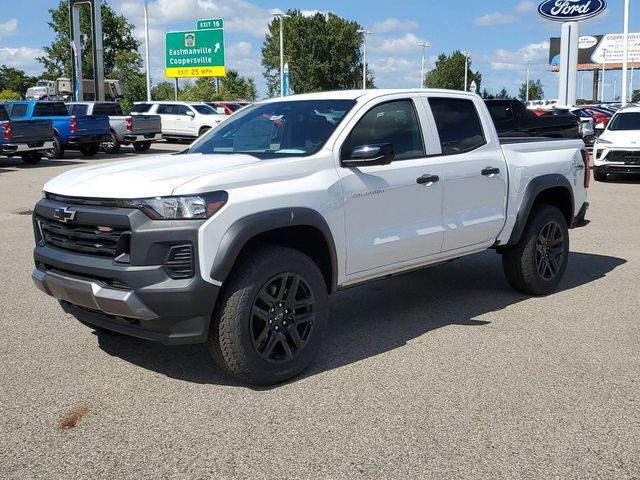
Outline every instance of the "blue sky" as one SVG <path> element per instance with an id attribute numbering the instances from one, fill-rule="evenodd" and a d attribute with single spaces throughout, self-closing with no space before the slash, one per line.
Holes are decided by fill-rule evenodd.
<path id="1" fill-rule="evenodd" d="M 426 69 L 432 68 L 437 54 L 458 49 L 471 52 L 474 70 L 479 69 L 483 76 L 482 87 L 494 92 L 504 87 L 514 95 L 525 78 L 525 55 L 531 57 L 531 79 L 541 78 L 547 98 L 557 97 L 557 74 L 551 73 L 547 64 L 549 36 L 559 36 L 560 24 L 539 18 L 536 9 L 538 2 L 514 0 L 439 2 L 412 0 L 370 0 L 366 2 L 327 0 L 323 1 L 205 0 L 149 0 L 151 35 L 151 69 L 153 83 L 164 81 L 164 32 L 193 28 L 196 18 L 225 18 L 226 65 L 256 80 L 260 95 L 266 92 L 260 61 L 260 49 L 271 13 L 295 8 L 305 11 L 330 11 L 351 20 L 355 20 L 374 33 L 368 37 L 367 60 L 375 75 L 378 87 L 418 87 L 420 82 L 420 42 L 428 41 Z M 45 8 L 55 7 L 59 0 L 24 0 L 20 2 L 3 2 L 0 20 L 0 63 L 23 69 L 36 76 L 43 70 L 35 60 L 43 46 L 50 43 L 53 33 L 46 24 Z M 598 17 L 581 23 L 581 35 L 590 35 L 622 32 L 622 0 L 610 0 L 606 11 Z M 143 0 L 109 0 L 109 4 L 118 12 L 126 15 L 136 26 L 136 33 L 142 41 L 144 35 Z M 621 74 L 607 73 L 607 97 L 612 97 L 614 80 L 620 90 Z M 640 32 L 640 11 L 631 11 L 630 32 Z M 590 91 L 591 74 L 587 73 L 584 80 L 585 92 Z M 640 88 L 640 71 L 635 79 L 635 89 Z M 578 96 L 582 86 L 579 75 Z M 637 1 L 631 7 L 640 8 Z"/>

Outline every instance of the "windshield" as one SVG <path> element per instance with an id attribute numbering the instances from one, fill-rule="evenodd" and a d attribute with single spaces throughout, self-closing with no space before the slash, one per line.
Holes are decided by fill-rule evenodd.
<path id="1" fill-rule="evenodd" d="M 614 116 L 609 125 L 608 129 L 612 131 L 636 130 L 640 130 L 640 112 L 629 112 L 627 113 L 619 113 Z"/>
<path id="2" fill-rule="evenodd" d="M 242 110 L 200 139 L 189 149 L 189 153 L 245 153 L 261 158 L 273 158 L 283 156 L 306 156 L 314 154 L 322 147 L 349 110 L 356 104 L 355 100 L 301 100 L 298 101 L 273 102 L 255 105 Z"/>
<path id="3" fill-rule="evenodd" d="M 39 81 L 36 84 L 37 87 L 46 87 L 48 86 L 48 82 L 46 81 L 41 81 L 43 80 Z"/>
<path id="4" fill-rule="evenodd" d="M 191 105 L 191 107 L 195 109 L 198 113 L 206 115 L 210 115 L 217 114 L 217 112 L 209 106 L 207 105 Z"/>

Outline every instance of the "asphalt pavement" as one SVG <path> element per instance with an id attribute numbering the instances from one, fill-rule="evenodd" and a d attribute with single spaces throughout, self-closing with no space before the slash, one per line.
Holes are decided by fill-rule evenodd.
<path id="1" fill-rule="evenodd" d="M 97 334 L 63 312 L 55 300 L 39 292 L 31 282 L 33 238 L 30 213 L 46 180 L 68 169 L 112 159 L 102 154 L 88 160 L 71 151 L 61 160 L 26 166 L 19 160 L 0 157 L 0 479 L 513 479 L 640 479 L 640 177 L 593 184 L 590 193 L 589 226 L 571 231 L 571 254 L 566 275 L 557 293 L 540 299 L 512 292 L 503 277 L 499 255 L 489 252 L 418 272 L 344 291 L 331 298 L 331 318 L 323 347 L 311 369 L 298 379 L 274 388 L 256 389 L 237 383 L 216 370 L 203 346 L 167 347 L 119 335 Z M 160 144 L 145 156 L 185 147 Z M 121 162 L 133 157 L 133 150 L 123 147 Z"/>

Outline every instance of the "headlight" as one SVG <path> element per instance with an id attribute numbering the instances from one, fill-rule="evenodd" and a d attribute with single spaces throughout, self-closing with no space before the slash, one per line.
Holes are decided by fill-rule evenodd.
<path id="1" fill-rule="evenodd" d="M 603 139 L 599 138 L 600 139 L 597 139 L 596 143 L 600 145 L 611 145 L 613 142 Z"/>
<path id="2" fill-rule="evenodd" d="M 211 217 L 225 205 L 228 199 L 228 194 L 222 190 L 218 192 L 185 196 L 160 197 L 126 200 L 118 200 L 118 205 L 125 208 L 136 208 L 141 210 L 151 218 L 158 220 L 206 219 Z"/>

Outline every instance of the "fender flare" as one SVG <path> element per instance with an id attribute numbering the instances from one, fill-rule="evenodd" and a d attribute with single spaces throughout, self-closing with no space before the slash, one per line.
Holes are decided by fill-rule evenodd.
<path id="1" fill-rule="evenodd" d="M 324 217 L 318 212 L 308 208 L 296 207 L 290 208 L 269 210 L 244 217 L 236 221 L 225 233 L 219 245 L 217 254 L 211 269 L 211 278 L 217 281 L 224 282 L 228 277 L 242 249 L 251 239 L 260 234 L 286 227 L 302 226 L 315 228 L 321 233 L 328 247 L 331 264 L 331 292 L 336 290 L 337 280 L 337 267 L 338 263 L 335 244 L 331 231 Z"/>
<path id="2" fill-rule="evenodd" d="M 572 186 L 566 177 L 560 174 L 547 174 L 535 178 L 528 184 L 523 197 L 510 238 L 506 245 L 515 245 L 519 242 L 525 228 L 536 198 L 540 193 L 551 188 L 560 187 L 566 189 L 569 194 L 571 202 L 571 219 L 567 222 L 571 228 L 575 207 L 575 201 Z"/>

